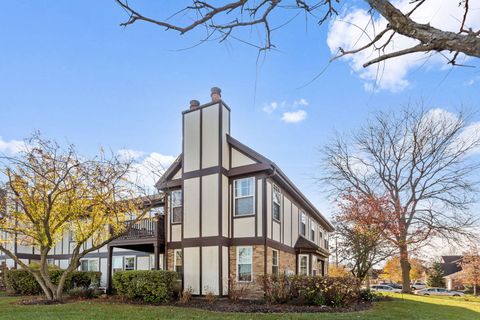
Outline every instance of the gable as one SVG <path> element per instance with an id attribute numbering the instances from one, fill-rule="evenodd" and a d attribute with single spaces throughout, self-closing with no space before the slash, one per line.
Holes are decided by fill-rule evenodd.
<path id="1" fill-rule="evenodd" d="M 238 150 L 234 148 L 232 148 L 231 157 L 231 162 L 232 168 L 237 167 L 248 165 L 250 165 L 258 163 L 257 161 L 251 158 Z"/>
<path id="2" fill-rule="evenodd" d="M 182 172 L 181 167 L 178 171 L 177 169 L 177 172 L 173 175 L 172 180 L 181 179 L 182 177 Z"/>

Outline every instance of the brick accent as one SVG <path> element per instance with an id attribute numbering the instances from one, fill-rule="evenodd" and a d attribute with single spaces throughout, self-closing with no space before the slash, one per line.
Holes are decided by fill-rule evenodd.
<path id="1" fill-rule="evenodd" d="M 261 245 L 253 245 L 253 249 L 252 282 L 250 283 L 238 283 L 235 285 L 245 287 L 245 291 L 246 297 L 252 298 L 261 297 L 263 296 L 263 288 L 262 284 L 258 280 L 258 276 L 264 274 L 264 258 L 265 246 Z M 237 247 L 233 246 L 229 248 L 229 281 L 237 281 Z"/>
<path id="2" fill-rule="evenodd" d="M 278 264 L 279 262 L 279 274 L 290 273 L 296 273 L 296 255 L 285 251 L 280 250 L 276 250 L 278 251 L 279 259 Z M 272 266 L 273 252 L 272 252 L 274 249 L 270 247 L 267 247 L 267 273 L 272 273 Z"/>

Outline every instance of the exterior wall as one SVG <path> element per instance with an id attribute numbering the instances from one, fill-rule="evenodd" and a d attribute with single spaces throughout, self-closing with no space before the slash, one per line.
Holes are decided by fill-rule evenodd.
<path id="1" fill-rule="evenodd" d="M 236 148 L 231 148 L 231 154 L 232 158 L 231 163 L 232 168 L 237 167 L 258 163 L 241 152 L 235 149 Z"/>
<path id="2" fill-rule="evenodd" d="M 218 188 L 219 177 L 218 173 L 206 176 L 202 176 L 202 200 L 201 204 L 202 222 L 201 226 L 202 228 L 202 237 L 213 236 L 219 235 L 219 225 L 218 221 L 219 217 L 218 209 L 219 211 L 218 201 L 219 193 L 218 195 L 219 186 Z"/>
<path id="3" fill-rule="evenodd" d="M 193 178 L 184 180 L 183 195 L 183 230 L 184 238 L 196 238 L 200 236 L 200 209 L 200 178 Z"/>
<path id="4" fill-rule="evenodd" d="M 261 245 L 253 245 L 252 270 L 252 281 L 247 283 L 237 282 L 237 247 L 232 245 L 229 249 L 229 267 L 229 280 L 239 287 L 246 287 L 245 292 L 247 296 L 254 297 L 259 297 L 263 296 L 263 288 L 259 280 L 259 275 L 264 275 L 265 265 L 265 246 Z"/>
<path id="5" fill-rule="evenodd" d="M 202 168 L 207 168 L 219 165 L 219 153 L 221 149 L 218 144 L 219 138 L 219 111 L 220 105 L 216 104 L 203 109 L 199 112 L 192 112 L 194 113 L 198 113 L 202 112 L 202 131 L 201 135 L 202 143 L 202 153 L 201 151 L 202 159 Z M 212 142 L 217 141 L 217 144 Z"/>
<path id="6" fill-rule="evenodd" d="M 287 252 L 282 250 L 278 250 L 278 269 L 279 274 L 290 274 L 295 273 L 296 267 L 296 254 Z M 272 273 L 272 264 L 273 252 L 274 248 L 267 247 L 267 273 Z"/>
<path id="7" fill-rule="evenodd" d="M 200 168 L 200 112 L 191 112 L 184 114 L 183 119 L 183 138 L 184 143 L 183 154 L 183 171 L 188 172 L 201 169 Z"/>

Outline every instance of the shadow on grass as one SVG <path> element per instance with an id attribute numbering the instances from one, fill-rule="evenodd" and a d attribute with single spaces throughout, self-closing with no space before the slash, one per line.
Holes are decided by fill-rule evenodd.
<path id="1" fill-rule="evenodd" d="M 429 297 L 406 295 L 402 297 L 398 295 L 390 302 L 381 302 L 375 311 L 382 311 L 390 316 L 379 319 L 433 319 L 437 320 L 446 319 L 480 319 L 480 304 L 477 302 L 463 301 L 439 297 Z M 371 319 L 377 319 L 375 316 Z"/>

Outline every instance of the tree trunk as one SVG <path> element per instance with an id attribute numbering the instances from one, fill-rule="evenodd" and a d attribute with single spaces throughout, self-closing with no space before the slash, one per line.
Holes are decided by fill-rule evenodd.
<path id="1" fill-rule="evenodd" d="M 410 272 L 411 266 L 409 260 L 407 244 L 403 244 L 399 246 L 400 252 L 400 261 L 402 276 L 402 292 L 405 293 L 410 293 L 411 291 L 410 278 Z"/>
<path id="2" fill-rule="evenodd" d="M 477 294 L 477 286 L 475 283 L 473 286 L 473 293 L 475 297 Z"/>

